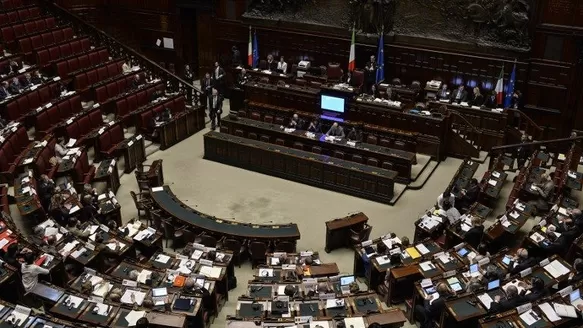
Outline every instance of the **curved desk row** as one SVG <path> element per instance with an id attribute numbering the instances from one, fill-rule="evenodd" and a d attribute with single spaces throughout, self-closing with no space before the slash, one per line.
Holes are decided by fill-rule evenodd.
<path id="1" fill-rule="evenodd" d="M 199 212 L 191 208 L 179 200 L 172 192 L 168 186 L 151 188 L 150 194 L 153 201 L 157 206 L 173 217 L 201 229 L 220 236 L 231 236 L 235 238 L 254 239 L 289 239 L 296 240 L 300 238 L 300 233 L 296 224 L 278 225 L 259 225 L 243 223 L 235 221 L 225 220 L 218 219 Z"/>

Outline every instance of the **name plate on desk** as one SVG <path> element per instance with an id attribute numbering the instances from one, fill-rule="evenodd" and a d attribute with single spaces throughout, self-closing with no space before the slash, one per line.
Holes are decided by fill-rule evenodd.
<path id="1" fill-rule="evenodd" d="M 308 257 L 313 255 L 313 252 L 311 251 L 302 251 L 300 254 L 301 257 Z"/>
<path id="2" fill-rule="evenodd" d="M 551 261 L 547 258 L 543 260 L 538 264 L 542 267 L 543 267 L 549 264 L 550 262 Z"/>
<path id="3" fill-rule="evenodd" d="M 193 243 L 193 248 L 195 249 L 202 250 L 204 251 L 206 247 L 203 245 L 199 243 Z M 152 191 L 154 189 L 153 187 Z M 162 188 L 161 186 L 160 188 Z"/>
<path id="4" fill-rule="evenodd" d="M 518 313 L 519 314 L 523 313 L 532 309 L 532 303 L 526 303 L 526 304 L 516 307 L 516 309 Z"/>
<path id="5" fill-rule="evenodd" d="M 316 278 L 304 278 L 302 281 L 303 283 L 308 284 L 317 284 L 317 282 L 318 282 Z"/>
<path id="6" fill-rule="evenodd" d="M 201 259 L 199 260 L 202 265 L 213 266 L 213 261 L 208 260 L 204 259 Z"/>
<path id="7" fill-rule="evenodd" d="M 294 322 L 296 325 L 301 324 L 308 324 L 312 322 L 313 318 L 312 316 L 297 316 L 294 318 Z"/>
<path id="8" fill-rule="evenodd" d="M 372 245 L 373 241 L 372 240 L 368 240 L 361 243 L 362 248 L 363 247 L 369 246 Z"/>
<path id="9" fill-rule="evenodd" d="M 520 274 L 521 278 L 525 278 L 523 277 L 530 275 L 532 272 L 532 268 L 528 268 L 526 269 L 521 271 Z"/>
<path id="10" fill-rule="evenodd" d="M 282 264 L 282 269 L 285 270 L 294 270 L 296 269 L 296 265 L 294 264 L 284 264 L 283 266 Z"/>
<path id="11" fill-rule="evenodd" d="M 137 287 L 137 282 L 135 281 L 130 280 L 126 279 L 125 278 L 122 282 L 123 287 L 124 286 L 131 287 Z"/>
<path id="12" fill-rule="evenodd" d="M 100 223 L 99 228 L 106 232 L 109 232 L 110 231 L 109 227 L 106 226 L 102 224 L 101 225 Z"/>
<path id="13" fill-rule="evenodd" d="M 570 294 L 573 290 L 573 286 L 568 286 L 558 292 L 559 293 L 561 297 L 565 297 Z"/>
<path id="14" fill-rule="evenodd" d="M 451 270 L 443 273 L 443 277 L 446 278 L 453 276 L 455 276 L 456 272 L 455 270 Z"/>

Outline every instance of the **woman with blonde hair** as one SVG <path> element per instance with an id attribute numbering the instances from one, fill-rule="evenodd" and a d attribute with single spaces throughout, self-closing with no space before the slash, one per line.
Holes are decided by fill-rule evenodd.
<path id="1" fill-rule="evenodd" d="M 473 97 L 471 103 L 472 106 L 477 106 L 479 107 L 483 105 L 484 103 L 484 97 L 481 93 L 479 87 L 477 87 L 477 86 L 473 88 Z"/>

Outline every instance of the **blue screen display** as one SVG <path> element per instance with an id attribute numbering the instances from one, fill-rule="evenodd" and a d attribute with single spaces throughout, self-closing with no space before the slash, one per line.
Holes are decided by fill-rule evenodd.
<path id="1" fill-rule="evenodd" d="M 323 95 L 321 97 L 321 107 L 323 110 L 327 110 L 337 112 L 344 113 L 345 105 L 345 100 L 346 99 L 342 98 Z"/>

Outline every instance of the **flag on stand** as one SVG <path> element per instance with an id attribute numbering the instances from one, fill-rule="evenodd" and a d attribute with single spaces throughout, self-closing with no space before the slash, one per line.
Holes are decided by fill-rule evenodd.
<path id="1" fill-rule="evenodd" d="M 252 37 L 251 26 L 249 26 L 249 31 L 248 50 L 248 66 L 250 66 L 250 68 L 253 64 L 253 52 L 252 41 Z"/>
<path id="2" fill-rule="evenodd" d="M 503 66 L 500 73 L 495 89 L 496 94 L 496 98 L 497 104 L 502 104 L 504 97 L 503 85 L 504 85 L 503 79 L 504 77 L 504 66 Z"/>
<path id="3" fill-rule="evenodd" d="M 377 59 L 376 84 L 381 83 L 384 79 L 384 27 L 383 27 L 379 40 Z"/>
<path id="4" fill-rule="evenodd" d="M 256 31 L 254 32 L 253 47 L 253 58 L 252 67 L 255 68 L 258 66 L 259 62 L 259 57 L 257 40 Z"/>
<path id="5" fill-rule="evenodd" d="M 355 68 L 355 28 L 353 24 L 352 37 L 350 49 L 349 62 L 348 67 L 348 71 L 353 71 Z"/>
<path id="6" fill-rule="evenodd" d="M 511 73 L 509 82 L 507 88 L 506 92 L 506 96 L 504 100 L 504 107 L 502 108 L 510 108 L 512 104 L 512 99 L 514 91 L 516 76 L 516 59 L 515 61 L 512 72 Z"/>

